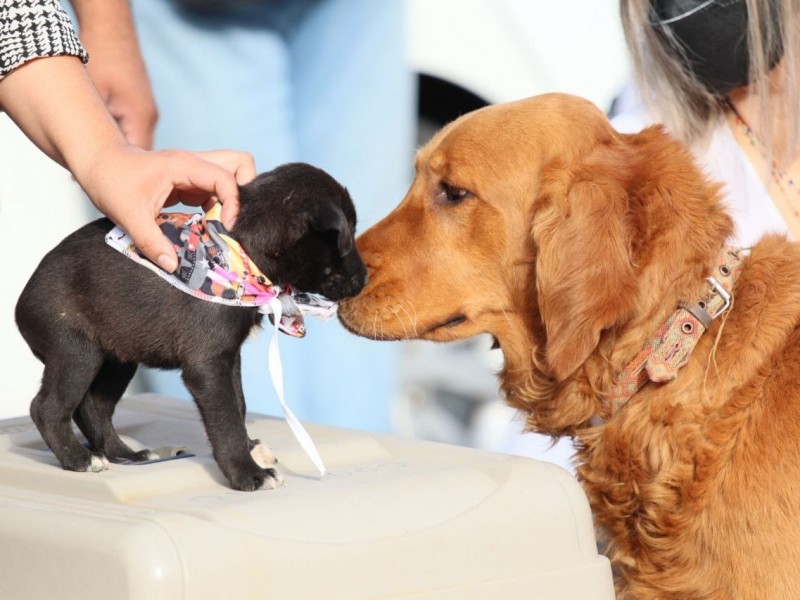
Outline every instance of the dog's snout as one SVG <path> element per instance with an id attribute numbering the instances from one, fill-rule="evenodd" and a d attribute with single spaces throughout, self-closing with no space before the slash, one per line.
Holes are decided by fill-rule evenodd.
<path id="1" fill-rule="evenodd" d="M 371 270 L 379 268 L 383 262 L 383 254 L 376 252 L 366 252 L 362 251 L 361 254 L 362 259 L 367 269 Z"/>
<path id="2" fill-rule="evenodd" d="M 362 264 L 358 270 L 353 275 L 350 279 L 350 288 L 352 292 L 352 295 L 357 295 L 366 285 L 368 278 L 368 270 L 365 265 Z"/>

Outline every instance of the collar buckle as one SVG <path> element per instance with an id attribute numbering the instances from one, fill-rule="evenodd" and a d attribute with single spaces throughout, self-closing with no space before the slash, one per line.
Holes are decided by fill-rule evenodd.
<path id="1" fill-rule="evenodd" d="M 710 315 L 711 320 L 713 321 L 729 309 L 731 305 L 731 294 L 715 277 L 707 277 L 706 279 L 712 288 L 723 301 L 723 305 L 712 315 Z"/>

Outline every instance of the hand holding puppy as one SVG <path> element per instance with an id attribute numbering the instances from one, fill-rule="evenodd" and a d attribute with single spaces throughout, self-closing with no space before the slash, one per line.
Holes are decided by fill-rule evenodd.
<path id="1" fill-rule="evenodd" d="M 180 202 L 192 206 L 201 206 L 205 209 L 218 200 L 222 203 L 222 221 L 228 229 L 232 228 L 239 211 L 238 185 L 243 185 L 255 178 L 255 166 L 252 156 L 244 152 L 224 151 L 197 153 L 174 150 L 147 152 L 128 145 L 124 145 L 114 151 L 102 156 L 81 184 L 97 208 L 128 233 L 142 253 L 165 270 L 173 272 L 178 265 L 174 249 L 155 223 L 155 218 L 163 208 Z"/>

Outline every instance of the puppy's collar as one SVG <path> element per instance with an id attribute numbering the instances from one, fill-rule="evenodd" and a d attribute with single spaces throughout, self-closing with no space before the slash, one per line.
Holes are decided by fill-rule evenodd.
<path id="1" fill-rule="evenodd" d="M 741 270 L 744 253 L 743 249 L 726 246 L 721 250 L 711 276 L 706 278 L 709 287 L 698 302 L 680 306 L 645 344 L 643 348 L 617 377 L 608 396 L 610 417 L 621 408 L 648 382 L 664 383 L 676 378 L 678 370 L 688 363 L 691 354 L 700 338 L 715 320 L 730 308 L 732 300 L 732 289 Z"/>
<path id="2" fill-rule="evenodd" d="M 271 379 L 288 424 L 298 442 L 322 476 L 326 473 L 326 468 L 311 438 L 299 420 L 286 403 L 283 386 L 282 366 L 278 346 L 278 330 L 296 337 L 303 337 L 306 333 L 302 314 L 309 314 L 325 321 L 336 313 L 337 304 L 315 294 L 300 294 L 273 284 L 260 270 L 237 241 L 232 238 L 221 221 L 221 206 L 218 202 L 207 214 L 163 213 L 156 219 L 162 231 L 173 244 L 179 259 L 179 266 L 175 273 L 168 273 L 144 257 L 135 246 L 125 231 L 117 226 L 106 235 L 106 243 L 141 265 L 149 269 L 180 290 L 202 300 L 234 306 L 257 307 L 260 312 L 273 315 L 274 331 L 269 348 L 269 367 Z"/>

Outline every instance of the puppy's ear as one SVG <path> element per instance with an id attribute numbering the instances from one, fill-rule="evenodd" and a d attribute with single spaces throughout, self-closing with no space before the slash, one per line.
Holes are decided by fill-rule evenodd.
<path id="1" fill-rule="evenodd" d="M 636 290 L 629 235 L 625 222 L 628 200 L 626 191 L 609 170 L 577 174 L 563 167 L 551 168 L 542 183 L 531 233 L 537 248 L 535 272 L 538 301 L 547 337 L 546 359 L 557 381 L 562 381 L 572 374 L 589 356 L 599 343 L 601 332 L 624 319 L 634 309 Z"/>
<path id="2" fill-rule="evenodd" d="M 353 249 L 353 233 L 343 211 L 338 207 L 330 203 L 320 204 L 320 208 L 309 216 L 309 224 L 312 229 L 320 233 L 331 232 L 337 232 L 337 240 L 340 256 L 344 256 L 350 253 Z"/>

